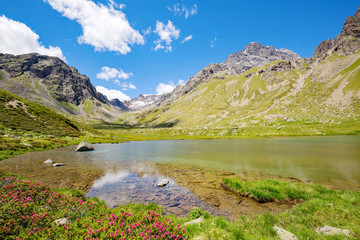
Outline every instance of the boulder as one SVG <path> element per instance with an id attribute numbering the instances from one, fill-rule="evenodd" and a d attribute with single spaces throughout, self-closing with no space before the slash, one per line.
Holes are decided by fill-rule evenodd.
<path id="1" fill-rule="evenodd" d="M 188 225 L 197 224 L 198 224 L 204 221 L 204 219 L 201 215 L 201 217 L 191 221 L 184 223 L 184 226 Z"/>
<path id="2" fill-rule="evenodd" d="M 346 229 L 341 229 L 329 226 L 330 225 L 326 225 L 320 228 L 317 228 L 316 231 L 317 232 L 320 234 L 329 235 L 340 235 L 351 236 L 351 231 Z"/>
<path id="3" fill-rule="evenodd" d="M 90 143 L 83 141 L 80 143 L 79 144 L 76 149 L 76 151 L 89 151 L 94 150 L 94 148 Z"/>
<path id="4" fill-rule="evenodd" d="M 65 218 L 61 218 L 61 219 L 54 220 L 53 222 L 58 225 L 65 225 L 71 222 L 69 220 Z"/>
<path id="5" fill-rule="evenodd" d="M 55 162 L 51 159 L 48 159 L 42 163 L 46 164 L 52 164 Z"/>
<path id="6" fill-rule="evenodd" d="M 55 163 L 51 165 L 54 167 L 66 166 L 68 164 L 62 163 Z"/>
<path id="7" fill-rule="evenodd" d="M 158 184 L 157 182 L 157 187 L 164 187 L 169 184 L 169 180 L 168 179 L 165 179 L 161 180 Z"/>
<path id="8" fill-rule="evenodd" d="M 275 230 L 279 238 L 283 240 L 298 240 L 298 238 L 293 234 L 292 233 L 285 230 L 279 227 L 275 226 L 274 225 L 274 230 Z"/>

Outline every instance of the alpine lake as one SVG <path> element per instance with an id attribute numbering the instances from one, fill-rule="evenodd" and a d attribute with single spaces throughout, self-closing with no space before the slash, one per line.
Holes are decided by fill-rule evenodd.
<path id="1" fill-rule="evenodd" d="M 270 178 L 290 181 L 309 182 L 320 184 L 336 189 L 349 189 L 360 190 L 360 136 L 329 136 L 325 137 L 284 137 L 274 138 L 214 140 L 177 140 L 143 141 L 115 144 L 94 144 L 95 150 L 88 152 L 75 152 L 76 145 L 58 149 L 29 153 L 1 161 L 0 166 L 3 170 L 14 173 L 26 178 L 41 181 L 55 187 L 79 189 L 86 192 L 87 197 L 97 197 L 105 201 L 109 206 L 113 207 L 130 203 L 145 203 L 154 202 L 164 207 L 166 213 L 184 216 L 195 207 L 200 207 L 215 215 L 223 215 L 230 219 L 236 219 L 242 215 L 250 215 L 265 212 L 280 212 L 291 208 L 294 204 L 273 202 L 260 204 L 251 199 L 247 199 L 225 189 L 221 186 L 222 178 L 227 177 L 239 177 L 246 180 L 253 180 Z M 47 159 L 51 159 L 57 163 L 64 163 L 66 166 L 56 167 L 42 163 Z M 169 179 L 169 184 L 162 188 L 157 187 L 157 183 L 163 179 Z"/>

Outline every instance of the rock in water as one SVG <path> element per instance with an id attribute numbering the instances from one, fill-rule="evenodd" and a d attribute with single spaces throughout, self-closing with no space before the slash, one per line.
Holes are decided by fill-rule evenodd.
<path id="1" fill-rule="evenodd" d="M 94 148 L 90 143 L 83 141 L 77 146 L 76 151 L 89 151 L 94 150 Z"/>
<path id="2" fill-rule="evenodd" d="M 55 163 L 51 166 L 56 167 L 65 166 L 68 164 L 62 163 Z"/>
<path id="3" fill-rule="evenodd" d="M 53 164 L 54 163 L 52 159 L 48 159 L 42 163 L 46 164 Z"/>
<path id="4" fill-rule="evenodd" d="M 157 187 L 164 187 L 169 184 L 169 180 L 168 179 L 164 179 L 160 181 L 157 185 Z"/>
<path id="5" fill-rule="evenodd" d="M 279 227 L 275 226 L 274 225 L 274 230 L 275 230 L 279 238 L 283 240 L 298 240 L 298 238 L 293 234 L 292 233 L 285 230 Z"/>
<path id="6" fill-rule="evenodd" d="M 342 235 L 349 236 L 351 235 L 351 231 L 346 229 L 341 229 L 329 226 L 330 225 L 325 225 L 324 227 L 316 229 L 317 232 L 321 234 L 328 235 Z"/>

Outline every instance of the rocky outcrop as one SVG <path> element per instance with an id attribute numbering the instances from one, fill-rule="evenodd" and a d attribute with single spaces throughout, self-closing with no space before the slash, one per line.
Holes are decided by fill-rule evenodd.
<path id="1" fill-rule="evenodd" d="M 293 234 L 292 233 L 285 230 L 279 227 L 275 226 L 274 225 L 274 230 L 275 230 L 279 238 L 283 240 L 298 240 L 298 238 Z"/>
<path id="2" fill-rule="evenodd" d="M 230 70 L 231 74 L 235 75 L 240 74 L 254 67 L 262 66 L 274 61 L 279 60 L 288 60 L 293 62 L 301 58 L 299 55 L 292 51 L 287 49 L 276 49 L 271 46 L 264 46 L 256 42 L 252 42 L 246 46 L 243 50 L 236 53 L 231 54 L 222 64 Z"/>
<path id="3" fill-rule="evenodd" d="M 4 70 L 9 74 L 11 78 L 15 78 L 27 73 L 30 78 L 41 79 L 42 83 L 52 94 L 56 100 L 76 104 L 74 105 L 79 105 L 81 101 L 94 98 L 103 103 L 107 103 L 107 99 L 103 95 L 99 94 L 91 83 L 88 77 L 79 73 L 75 68 L 68 65 L 59 58 L 41 55 L 33 52 L 32 54 L 18 55 L 17 56 L 8 54 L 0 54 L 0 69 Z"/>
<path id="4" fill-rule="evenodd" d="M 360 6 L 352 18 L 352 16 L 347 17 L 346 21 L 344 25 L 341 33 L 333 39 L 326 40 L 321 43 L 317 46 L 315 50 L 312 58 L 316 60 L 321 61 L 327 57 L 333 54 L 338 54 L 349 55 L 359 50 L 360 46 Z"/>
<path id="5" fill-rule="evenodd" d="M 315 230 L 320 234 L 327 235 L 340 235 L 351 236 L 351 231 L 346 229 L 341 229 L 329 226 L 330 225 L 326 225 L 322 227 Z"/>
<path id="6" fill-rule="evenodd" d="M 83 141 L 81 142 L 80 142 L 75 151 L 90 151 L 94 150 L 94 148 L 90 143 Z"/>

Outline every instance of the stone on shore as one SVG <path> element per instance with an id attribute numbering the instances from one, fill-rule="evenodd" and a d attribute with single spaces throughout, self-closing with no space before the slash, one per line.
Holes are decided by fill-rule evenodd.
<path id="1" fill-rule="evenodd" d="M 42 163 L 46 164 L 50 164 L 49 165 L 54 163 L 55 162 L 51 159 L 48 159 Z"/>
<path id="2" fill-rule="evenodd" d="M 283 229 L 279 227 L 275 226 L 274 225 L 274 230 L 275 230 L 279 238 L 283 240 L 298 240 L 298 239 L 294 234 Z"/>
<path id="3" fill-rule="evenodd" d="M 94 150 L 94 148 L 90 143 L 83 141 L 80 143 L 79 144 L 76 149 L 76 151 L 89 151 Z"/>
<path id="4" fill-rule="evenodd" d="M 330 225 L 326 225 L 320 228 L 317 228 L 316 230 L 319 234 L 330 235 L 340 235 L 351 236 L 351 231 L 346 229 L 341 229 L 329 226 Z"/>
<path id="5" fill-rule="evenodd" d="M 157 187 L 164 187 L 169 184 L 169 180 L 168 179 L 164 179 L 160 181 L 157 185 Z"/>

